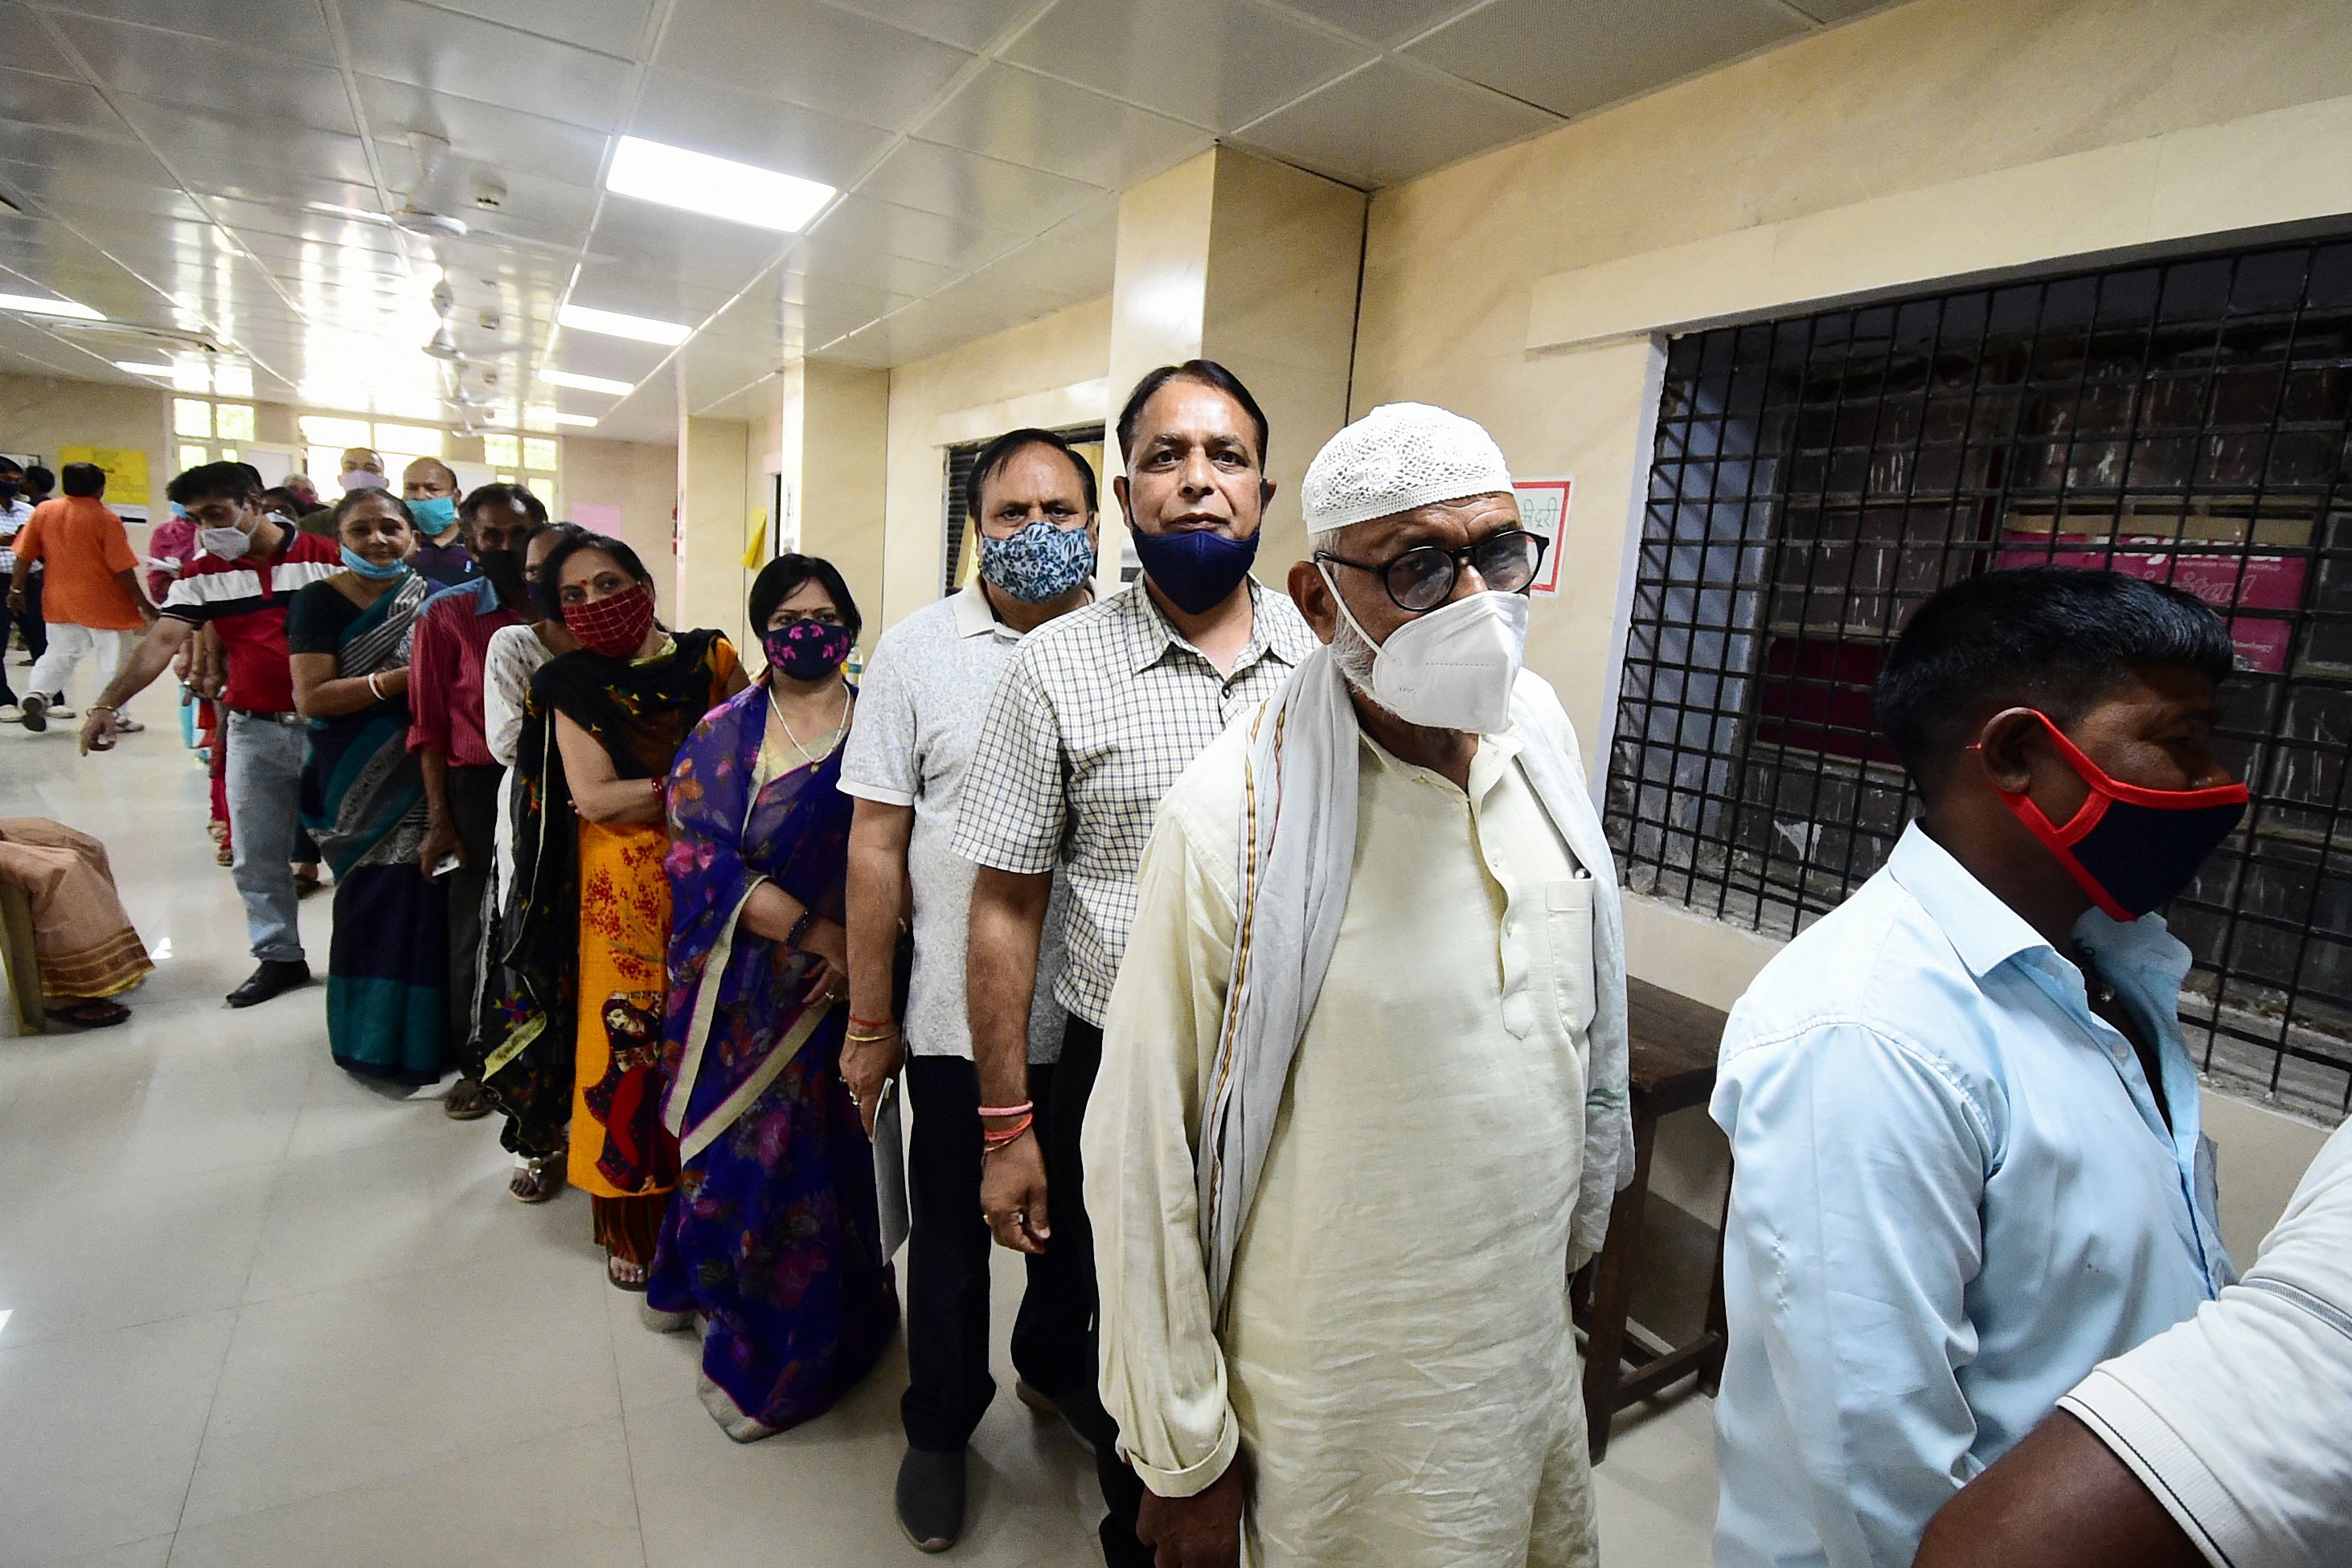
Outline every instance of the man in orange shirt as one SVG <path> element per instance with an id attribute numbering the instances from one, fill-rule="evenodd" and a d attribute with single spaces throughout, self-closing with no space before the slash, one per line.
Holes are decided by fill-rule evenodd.
<path id="1" fill-rule="evenodd" d="M 111 680 L 121 661 L 124 635 L 152 622 L 155 613 L 143 598 L 137 580 L 138 558 L 131 548 L 122 520 L 101 502 L 106 475 L 93 464 L 67 464 L 61 476 L 63 497 L 38 506 L 17 537 L 8 601 L 12 612 L 20 606 L 32 562 L 46 563 L 45 614 L 50 630 L 47 650 L 34 666 L 21 710 L 26 729 L 46 731 L 52 694 L 62 693 L 75 667 L 89 654 L 97 654 L 101 686 Z M 138 729 L 118 716 L 118 729 Z"/>

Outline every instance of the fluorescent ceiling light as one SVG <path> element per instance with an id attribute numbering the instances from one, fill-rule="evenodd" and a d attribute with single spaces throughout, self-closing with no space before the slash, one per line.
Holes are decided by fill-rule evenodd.
<path id="1" fill-rule="evenodd" d="M 555 424 L 583 427 L 593 427 L 598 423 L 598 420 L 591 416 L 558 411 L 551 415 Z"/>
<path id="2" fill-rule="evenodd" d="M 559 326 L 581 331 L 676 347 L 691 335 L 692 329 L 683 324 L 566 304 L 558 310 Z"/>
<path id="3" fill-rule="evenodd" d="M 99 312 L 77 302 L 57 298 L 0 293 L 0 310 L 12 311 L 101 322 L 106 319 Z"/>
<path id="4" fill-rule="evenodd" d="M 833 186 L 763 168 L 631 136 L 621 137 L 606 181 L 606 189 L 615 193 L 783 233 L 798 233 L 836 193 Z"/>
<path id="5" fill-rule="evenodd" d="M 170 377 L 175 374 L 175 367 L 171 363 L 145 363 L 135 361 L 113 361 L 114 368 L 129 373 L 157 377 Z"/>
<path id="6" fill-rule="evenodd" d="M 625 395 L 635 390 L 632 382 L 546 368 L 540 372 L 540 379 L 551 385 L 614 395 Z"/>

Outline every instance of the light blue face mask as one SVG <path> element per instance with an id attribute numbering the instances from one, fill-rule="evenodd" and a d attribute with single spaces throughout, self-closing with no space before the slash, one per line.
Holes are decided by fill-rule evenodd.
<path id="1" fill-rule="evenodd" d="M 435 497 L 407 501 L 408 508 L 418 528 L 426 534 L 436 538 L 447 532 L 456 523 L 457 499 L 453 497 Z"/>
<path id="2" fill-rule="evenodd" d="M 342 563 L 350 570 L 364 578 L 379 580 L 388 580 L 403 575 L 408 569 L 404 560 L 397 559 L 380 565 L 366 559 L 346 545 L 340 548 Z"/>

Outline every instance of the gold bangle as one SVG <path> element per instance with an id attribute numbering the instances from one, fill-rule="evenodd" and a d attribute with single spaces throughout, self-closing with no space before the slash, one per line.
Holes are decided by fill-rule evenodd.
<path id="1" fill-rule="evenodd" d="M 866 1033 L 845 1032 L 845 1039 L 848 1043 L 874 1043 L 891 1040 L 898 1037 L 898 1031 L 894 1030 L 878 1033 Z"/>

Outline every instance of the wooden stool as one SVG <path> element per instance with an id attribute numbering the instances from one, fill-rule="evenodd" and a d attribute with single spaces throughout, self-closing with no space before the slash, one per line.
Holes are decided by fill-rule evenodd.
<path id="1" fill-rule="evenodd" d="M 1602 1250 L 1575 1281 L 1570 1296 L 1587 1336 L 1583 1392 L 1592 1463 L 1604 1458 L 1614 1413 L 1692 1373 L 1710 1395 L 1719 1386 L 1727 1343 L 1720 1219 L 1705 1330 L 1681 1347 L 1668 1345 L 1628 1319 L 1638 1265 L 1656 1122 L 1665 1114 L 1707 1104 L 1714 1088 L 1726 1013 L 1629 977 L 1629 1086 L 1636 1165 L 1633 1184 L 1616 1195 Z"/>

